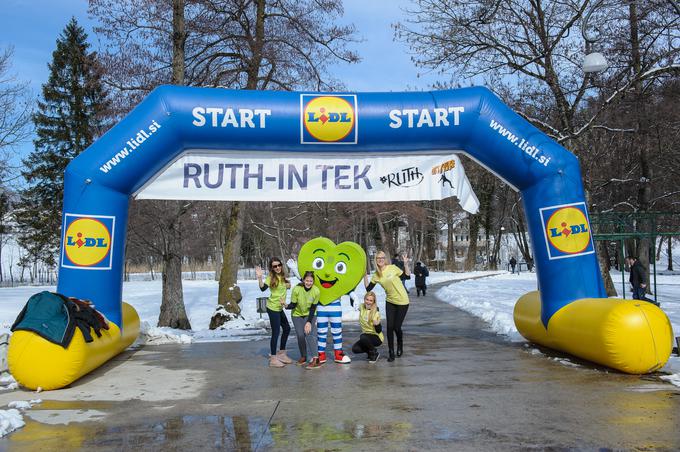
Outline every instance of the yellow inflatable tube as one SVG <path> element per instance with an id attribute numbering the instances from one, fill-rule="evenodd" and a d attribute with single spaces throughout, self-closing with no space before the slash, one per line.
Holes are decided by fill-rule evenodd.
<path id="1" fill-rule="evenodd" d="M 571 354 L 578 357 L 631 374 L 643 374 L 655 371 L 663 367 L 669 358 L 672 350 L 673 332 L 669 319 L 661 309 L 650 303 L 638 300 L 610 299 L 579 299 L 565 306 L 555 313 L 549 321 L 547 331 L 540 320 L 541 304 L 539 292 L 534 291 L 526 294 L 519 299 L 514 308 L 514 321 L 519 332 L 527 339 L 535 343 Z"/>
<path id="2" fill-rule="evenodd" d="M 76 328 L 70 345 L 66 348 L 53 343 L 30 331 L 16 331 L 12 334 L 8 349 L 8 362 L 10 372 L 21 385 L 32 390 L 39 388 L 46 390 L 63 388 L 101 365 L 124 350 L 134 342 L 139 334 L 140 322 L 138 314 L 133 307 L 126 303 L 122 303 L 123 332 L 116 324 L 109 322 L 109 330 L 101 330 L 101 338 L 92 333 L 94 342 L 86 343 L 80 330 Z"/>

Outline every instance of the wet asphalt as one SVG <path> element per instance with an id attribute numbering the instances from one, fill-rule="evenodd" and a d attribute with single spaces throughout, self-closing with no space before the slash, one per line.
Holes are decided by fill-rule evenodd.
<path id="1" fill-rule="evenodd" d="M 0 405 L 12 400 L 40 398 L 44 401 L 25 412 L 26 426 L 0 440 L 0 450 L 16 451 L 121 450 L 236 450 L 241 451 L 300 450 L 680 450 L 680 390 L 652 376 L 629 376 L 571 359 L 566 365 L 560 353 L 508 341 L 489 331 L 486 323 L 434 298 L 435 285 L 424 298 L 411 293 L 411 305 L 404 325 L 405 341 L 404 356 L 388 364 L 384 345 L 380 361 L 370 365 L 362 355 L 346 366 L 330 362 L 314 372 L 294 365 L 274 370 L 267 366 L 268 338 L 247 342 L 223 342 L 139 347 L 126 352 L 64 390 L 36 394 L 25 390 L 0 395 Z M 346 352 L 359 335 L 358 324 L 344 323 L 344 343 Z M 299 357 L 294 334 L 289 341 L 289 355 Z"/>

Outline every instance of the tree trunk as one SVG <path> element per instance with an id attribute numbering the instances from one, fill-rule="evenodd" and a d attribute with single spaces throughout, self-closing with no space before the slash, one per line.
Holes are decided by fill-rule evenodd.
<path id="1" fill-rule="evenodd" d="M 649 211 L 651 203 L 651 184 L 653 175 L 650 163 L 648 144 L 648 123 L 646 111 L 646 103 L 644 97 L 642 80 L 638 78 L 633 84 L 635 94 L 634 101 L 637 126 L 638 152 L 641 173 L 639 182 L 638 195 L 638 202 L 639 212 L 644 213 Z M 629 4 L 629 16 L 632 69 L 636 77 L 641 73 L 642 67 L 640 49 L 637 2 L 632 0 Z M 649 236 L 642 236 L 638 242 L 637 253 L 638 259 L 644 268 L 650 269 L 650 257 L 649 253 L 650 245 Z M 642 219 L 639 223 L 639 231 L 648 234 L 652 233 L 650 219 Z M 648 292 L 650 288 L 648 283 Z"/>
<path id="2" fill-rule="evenodd" d="M 152 256 L 148 256 L 147 259 L 147 263 L 149 267 L 151 280 L 155 280 L 155 277 L 153 264 L 153 260 Z"/>
<path id="3" fill-rule="evenodd" d="M 223 242 L 222 237 L 223 233 L 221 225 L 217 225 L 217 230 L 215 236 L 215 271 L 214 280 L 219 282 L 221 275 L 223 263 Z"/>
<path id="4" fill-rule="evenodd" d="M 598 261 L 607 296 L 616 296 L 617 292 L 610 273 L 609 252 L 606 241 L 599 240 L 601 241 L 596 241 Z"/>
<path id="5" fill-rule="evenodd" d="M 185 73 L 185 45 L 186 37 L 184 12 L 185 6 L 185 0 L 172 0 L 173 14 L 173 33 L 172 38 L 173 48 L 172 71 L 172 83 L 175 85 L 184 85 Z"/>
<path id="6" fill-rule="evenodd" d="M 499 201 L 500 203 L 501 211 L 498 217 L 498 229 L 495 235 L 493 250 L 491 254 L 491 270 L 498 270 L 499 261 L 499 257 L 504 227 L 506 209 L 508 204 L 508 196 L 510 189 L 507 185 L 501 192 Z"/>
<path id="7" fill-rule="evenodd" d="M 248 203 L 235 201 L 232 204 L 225 234 L 223 248 L 223 259 L 218 291 L 218 304 L 222 305 L 229 313 L 240 314 L 240 308 L 235 300 L 236 292 L 228 289 L 235 286 L 237 282 L 245 212 Z M 253 55 L 247 71 L 246 89 L 253 90 L 258 88 L 259 73 L 261 66 L 265 30 L 264 25 L 266 0 L 257 0 L 256 10 L 255 38 L 252 47 Z M 240 290 L 238 293 L 240 298 Z"/>
<path id="8" fill-rule="evenodd" d="M 162 294 L 161 311 L 159 317 L 158 326 L 167 326 L 180 329 L 192 329 L 187 317 L 183 300 L 182 283 L 182 266 L 181 217 L 186 211 L 187 206 L 183 205 L 183 201 L 172 201 L 167 204 L 169 209 L 177 210 L 177 214 L 168 219 L 167 230 L 168 230 L 163 257 Z M 172 37 L 173 47 L 172 80 L 173 84 L 180 85 L 184 84 L 184 45 L 186 36 L 184 14 L 184 0 L 173 0 L 173 33 Z"/>
<path id="9" fill-rule="evenodd" d="M 474 271 L 476 263 L 477 249 L 477 241 L 479 230 L 479 226 L 480 220 L 479 215 L 468 215 L 469 226 L 468 245 L 467 254 L 464 266 L 464 271 L 468 272 L 470 271 Z"/>
<path id="10" fill-rule="evenodd" d="M 673 237 L 672 236 L 668 236 L 667 254 L 668 260 L 668 265 L 667 270 L 669 271 L 673 271 L 673 267 L 672 246 L 672 241 Z"/>
<path id="11" fill-rule="evenodd" d="M 664 236 L 660 236 L 658 246 L 656 246 L 656 256 L 655 258 L 657 262 L 659 261 L 661 257 L 661 253 L 663 248 L 663 243 L 665 238 Z"/>
<path id="12" fill-rule="evenodd" d="M 376 217 L 381 243 L 381 249 L 387 256 L 389 260 L 392 256 L 392 251 L 391 240 L 386 233 L 384 225 L 381 219 L 380 213 L 376 213 Z"/>
<path id="13" fill-rule="evenodd" d="M 526 228 L 524 224 L 524 211 L 519 211 L 517 217 L 517 231 L 513 233 L 516 242 L 518 246 L 520 252 L 525 262 L 529 262 L 532 260 L 531 249 L 528 242 L 526 234 Z"/>
<path id="14" fill-rule="evenodd" d="M 183 298 L 182 282 L 181 273 L 182 269 L 181 238 L 179 219 L 177 216 L 177 221 L 172 225 L 169 228 L 163 255 L 162 298 L 158 326 L 162 327 L 164 326 L 179 329 L 192 329 L 186 313 Z"/>
<path id="15" fill-rule="evenodd" d="M 244 211 L 247 204 L 243 202 L 235 201 L 232 204 L 226 223 L 227 224 L 224 236 L 222 264 L 222 269 L 220 275 L 218 294 L 218 304 L 223 305 L 226 311 L 234 314 L 239 315 L 241 311 L 239 304 L 240 300 L 240 291 L 231 290 L 237 283 L 243 228 L 245 215 Z"/>
<path id="16" fill-rule="evenodd" d="M 421 221 L 421 227 L 417 234 L 418 238 L 418 245 L 415 252 L 415 262 L 423 260 L 422 256 L 423 252 L 426 234 L 425 231 L 425 223 Z"/>
<path id="17" fill-rule="evenodd" d="M 447 255 L 446 261 L 447 260 L 449 266 L 449 270 L 454 271 L 456 270 L 455 260 L 454 243 L 454 236 L 453 213 L 451 209 L 446 209 L 447 235 L 447 247 L 446 251 Z"/>

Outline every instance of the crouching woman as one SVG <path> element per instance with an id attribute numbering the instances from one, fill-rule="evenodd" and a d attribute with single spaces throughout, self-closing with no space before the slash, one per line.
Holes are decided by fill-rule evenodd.
<path id="1" fill-rule="evenodd" d="M 369 291 L 364 295 L 364 302 L 360 305 L 359 316 L 360 327 L 362 332 L 358 341 L 353 345 L 352 350 L 354 354 L 367 353 L 369 362 L 374 363 L 379 359 L 379 353 L 377 349 L 384 341 L 384 337 L 382 332 L 381 317 L 377 307 L 375 292 Z"/>

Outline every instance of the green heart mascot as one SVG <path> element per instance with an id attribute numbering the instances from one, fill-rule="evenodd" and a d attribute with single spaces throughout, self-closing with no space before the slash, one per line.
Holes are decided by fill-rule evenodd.
<path id="1" fill-rule="evenodd" d="M 318 350 L 320 363 L 326 362 L 326 345 L 328 328 L 330 323 L 333 342 L 335 361 L 342 364 L 351 362 L 349 357 L 345 355 L 342 349 L 342 311 L 340 299 L 342 295 L 352 292 L 362 279 L 366 269 L 366 255 L 362 247 L 353 242 L 343 242 L 337 245 L 330 239 L 323 237 L 318 237 L 309 241 L 302 246 L 298 255 L 298 269 L 300 274 L 310 271 L 314 272 L 314 283 L 320 290 L 319 306 L 316 311 L 317 317 Z"/>

